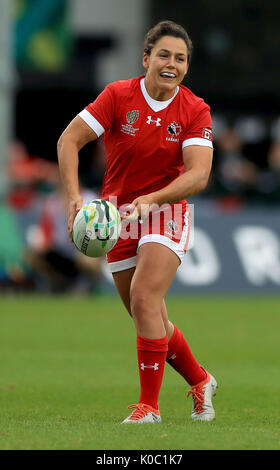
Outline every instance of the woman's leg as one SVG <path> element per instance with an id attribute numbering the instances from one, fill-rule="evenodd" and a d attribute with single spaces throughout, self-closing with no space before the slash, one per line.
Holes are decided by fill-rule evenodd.
<path id="1" fill-rule="evenodd" d="M 135 267 L 126 270 L 113 273 L 113 278 L 118 291 L 121 298 L 129 314 L 131 315 L 130 298 L 131 281 L 135 271 Z M 174 331 L 174 327 L 172 323 L 168 320 L 168 315 L 164 299 L 163 299 L 161 311 L 162 318 L 169 341 L 172 336 Z"/>
<path id="2" fill-rule="evenodd" d="M 137 335 L 137 353 L 140 382 L 140 394 L 139 403 L 150 406 L 154 410 L 158 410 L 158 398 L 162 381 L 168 347 L 168 338 L 165 324 L 162 315 L 164 297 L 174 277 L 179 264 L 179 259 L 171 250 L 163 245 L 151 243 L 148 243 L 141 246 L 138 251 L 136 268 L 131 279 L 130 288 L 130 311 L 135 324 Z"/>
<path id="3" fill-rule="evenodd" d="M 130 315 L 131 315 L 130 301 L 130 292 L 131 282 L 133 275 L 135 271 L 135 267 L 128 269 L 114 273 L 113 274 L 113 279 L 123 303 L 127 310 Z"/>
<path id="4" fill-rule="evenodd" d="M 164 298 L 173 280 L 180 262 L 176 254 L 164 245 L 149 242 L 142 245 L 138 250 L 137 265 L 131 280 L 130 295 L 130 310 L 133 317 L 138 335 L 150 339 L 163 337 L 167 334 L 169 327 L 167 312 L 164 303 Z"/>
<path id="5" fill-rule="evenodd" d="M 156 292 L 159 279 L 153 274 L 155 265 L 159 268 L 159 264 L 154 264 L 153 251 L 147 250 L 147 254 L 150 262 L 150 267 L 147 263 L 147 277 L 144 271 L 144 279 L 143 288 L 141 283 L 142 269 L 138 271 L 134 268 L 112 274 L 117 288 L 125 306 L 132 317 L 131 301 L 132 297 L 135 307 L 135 315 L 140 312 L 140 324 L 144 322 L 144 318 L 151 310 L 148 304 L 153 302 L 150 291 Z M 191 385 L 196 384 L 204 380 L 206 372 L 198 363 L 192 353 L 182 333 L 169 321 L 166 306 L 164 300 L 164 291 L 167 290 L 166 278 L 160 287 L 161 297 L 161 319 L 160 323 L 168 337 L 168 353 L 166 357 L 167 362 Z M 157 389 L 159 394 L 161 380 L 157 382 L 158 387 L 154 387 L 153 376 L 153 369 L 149 370 L 150 374 L 146 381 L 143 378 L 143 371 L 147 372 L 145 366 L 145 362 L 140 363 L 139 371 L 140 375 L 141 393 L 143 389 L 145 393 L 140 395 L 140 401 L 149 401 L 155 405 L 155 394 L 150 398 L 150 389 Z M 150 365 L 156 364 L 153 360 L 153 354 L 157 354 L 161 351 L 151 352 L 151 344 L 147 339 L 139 337 L 141 339 L 137 341 L 138 351 L 138 359 L 146 355 L 152 359 Z M 211 410 L 211 415 L 206 413 L 194 414 L 193 419 L 209 419 L 209 415 L 213 420 L 214 411 L 210 400 L 209 406 Z M 140 258 L 136 264 L 142 268 L 145 265 L 144 260 Z M 162 376 L 163 374 L 164 364 L 161 362 Z M 132 422 L 129 416 L 125 422 Z M 141 246 L 150 246 L 153 244 L 149 243 Z M 165 249 L 170 251 L 167 247 L 161 246 Z M 155 302 L 158 307 L 160 302 Z M 143 369 L 141 369 L 141 363 L 143 364 Z M 162 357 L 160 353 L 157 357 Z M 165 272 L 163 268 L 162 273 Z"/>

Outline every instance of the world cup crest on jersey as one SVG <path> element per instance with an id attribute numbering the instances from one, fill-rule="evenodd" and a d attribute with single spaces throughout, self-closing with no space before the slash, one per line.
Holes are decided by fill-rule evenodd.
<path id="1" fill-rule="evenodd" d="M 132 124 L 136 122 L 138 120 L 139 116 L 139 110 L 135 110 L 127 112 L 126 117 L 127 122 L 128 124 Z"/>

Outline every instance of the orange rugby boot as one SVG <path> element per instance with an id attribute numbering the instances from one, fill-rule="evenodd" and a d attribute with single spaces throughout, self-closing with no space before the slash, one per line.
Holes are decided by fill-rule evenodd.
<path id="1" fill-rule="evenodd" d="M 197 384 L 192 386 L 187 395 L 187 397 L 192 394 L 193 402 L 193 406 L 191 414 L 191 419 L 198 421 L 212 421 L 215 417 L 215 411 L 212 404 L 212 397 L 216 395 L 216 390 L 218 386 L 215 378 L 211 375 L 203 368 L 207 375 L 205 380 Z"/>
<path id="2" fill-rule="evenodd" d="M 122 424 L 127 423 L 160 423 L 161 421 L 160 412 L 149 405 L 143 404 L 144 403 L 140 403 L 138 404 L 134 404 L 127 407 L 131 409 L 135 408 L 133 412 L 122 422 Z"/>

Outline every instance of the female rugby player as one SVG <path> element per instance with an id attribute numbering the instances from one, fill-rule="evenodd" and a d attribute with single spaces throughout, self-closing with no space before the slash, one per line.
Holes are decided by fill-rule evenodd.
<path id="1" fill-rule="evenodd" d="M 206 188 L 211 168 L 213 152 L 210 109 L 206 103 L 181 84 L 188 70 L 192 49 L 192 42 L 183 27 L 171 21 L 164 21 L 159 23 L 148 32 L 144 40 L 143 55 L 144 76 L 110 83 L 97 98 L 76 116 L 64 131 L 58 142 L 58 157 L 61 176 L 68 197 L 68 231 L 71 240 L 73 221 L 83 202 L 79 191 L 78 170 L 78 153 L 81 148 L 104 133 L 107 158 L 107 168 L 103 183 L 102 198 L 114 202 L 122 212 L 123 219 L 121 235 L 116 245 L 107 255 L 108 264 L 123 303 L 134 321 L 137 335 L 137 352 L 140 381 L 140 396 L 137 404 L 129 406 L 133 410 L 122 423 L 156 423 L 161 421 L 158 400 L 166 361 L 183 377 L 190 386 L 189 394 L 193 396 L 193 408 L 191 414 L 192 420 L 211 421 L 215 416 L 212 400 L 217 384 L 213 376 L 197 362 L 181 331 L 169 321 L 164 298 L 187 249 L 190 230 L 189 208 L 186 199 Z"/>

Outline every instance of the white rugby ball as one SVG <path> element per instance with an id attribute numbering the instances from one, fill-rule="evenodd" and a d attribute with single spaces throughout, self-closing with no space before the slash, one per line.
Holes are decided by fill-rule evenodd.
<path id="1" fill-rule="evenodd" d="M 115 206 L 111 202 L 101 199 L 96 199 L 84 205 L 77 214 L 74 221 L 72 235 L 73 241 L 78 250 L 89 257 L 101 257 L 110 251 L 116 244 L 120 235 L 121 229 L 121 220 L 119 212 Z"/>

